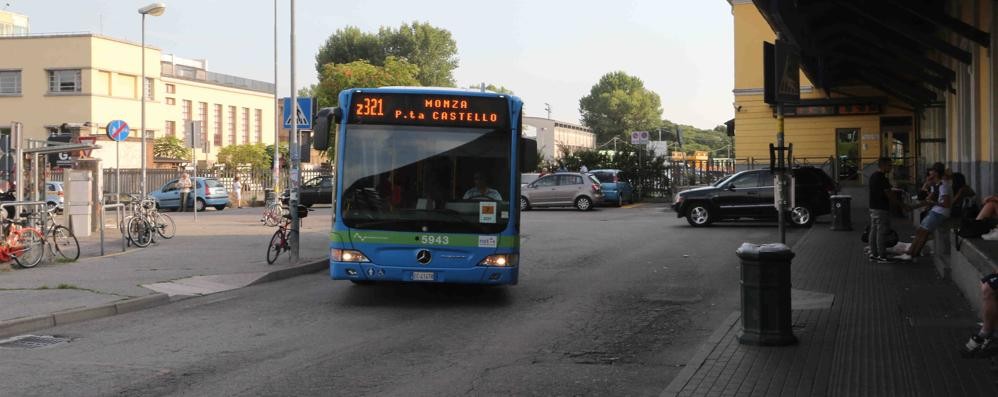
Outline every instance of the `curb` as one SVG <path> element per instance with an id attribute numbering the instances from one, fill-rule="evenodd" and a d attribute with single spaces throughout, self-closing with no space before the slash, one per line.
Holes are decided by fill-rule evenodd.
<path id="1" fill-rule="evenodd" d="M 102 305 L 61 311 L 45 315 L 25 317 L 10 320 L 0 321 L 0 338 L 4 338 L 57 326 L 107 317 L 138 311 L 164 305 L 171 302 L 169 295 L 161 293 L 155 293 L 150 295 L 127 299 Z M 318 272 L 328 268 L 328 261 L 326 258 L 301 265 L 272 271 L 246 286 L 251 286 Z"/>
<path id="2" fill-rule="evenodd" d="M 662 393 L 660 393 L 660 397 L 675 397 L 687 384 L 696 372 L 703 364 L 709 356 L 717 347 L 724 336 L 738 321 L 741 316 L 741 312 L 735 311 L 730 314 L 715 331 L 711 334 L 707 340 L 694 355 L 679 374 L 674 378 Z"/>
<path id="3" fill-rule="evenodd" d="M 6 337 L 61 325 L 117 315 L 162 305 L 170 302 L 169 295 L 156 293 L 146 296 L 128 299 L 98 306 L 62 311 L 46 315 L 35 316 L 4 321 L 0 321 L 0 337 Z"/>
<path id="4" fill-rule="evenodd" d="M 247 285 L 246 287 L 285 279 L 318 272 L 329 268 L 329 262 L 327 258 L 323 258 L 305 264 L 283 269 L 276 270 L 269 272 L 265 275 Z"/>

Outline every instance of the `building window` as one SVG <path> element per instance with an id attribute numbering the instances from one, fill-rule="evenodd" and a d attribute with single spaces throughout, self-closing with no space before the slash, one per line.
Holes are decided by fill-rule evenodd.
<path id="1" fill-rule="evenodd" d="M 173 98 L 167 97 L 166 100 L 166 104 L 169 105 L 175 105 L 175 99 Z"/>
<path id="2" fill-rule="evenodd" d="M 183 100 L 182 103 L 182 118 L 184 122 L 189 121 L 191 120 L 192 108 L 192 102 L 189 100 Z"/>
<path id="3" fill-rule="evenodd" d="M 49 70 L 48 72 L 49 92 L 82 92 L 81 72 L 78 68 L 71 70 Z"/>
<path id="4" fill-rule="evenodd" d="M 146 78 L 145 86 L 144 87 L 145 99 L 150 100 L 154 100 L 154 86 L 155 84 L 153 79 L 151 78 Z"/>
<path id="5" fill-rule="evenodd" d="M 0 71 L 0 94 L 21 94 L 21 71 Z"/>
<path id="6" fill-rule="evenodd" d="M 229 134 L 229 144 L 237 144 L 236 135 L 236 106 L 229 106 L 228 112 Z"/>
<path id="7" fill-rule="evenodd" d="M 250 138 L 250 132 L 249 125 L 250 121 L 249 112 L 249 108 L 242 108 L 242 121 L 243 143 L 248 145 Z"/>
<path id="8" fill-rule="evenodd" d="M 165 84 L 166 92 L 166 93 L 170 94 L 174 94 L 175 92 L 175 85 L 173 84 Z"/>
<path id="9" fill-rule="evenodd" d="M 256 143 L 263 143 L 262 134 L 262 109 L 255 109 L 255 127 Z"/>
<path id="10" fill-rule="evenodd" d="M 204 102 L 199 102 L 198 114 L 200 121 L 201 132 L 199 133 L 200 142 L 205 143 L 207 138 L 207 124 L 208 104 Z"/>
<path id="11" fill-rule="evenodd" d="M 223 126 L 222 109 L 222 105 L 218 104 L 214 104 L 214 124 L 214 145 L 217 147 L 221 147 L 223 144 Z"/>
<path id="12" fill-rule="evenodd" d="M 167 136 L 174 137 L 176 136 L 176 129 L 175 122 L 173 121 L 166 121 L 165 130 Z"/>
<path id="13" fill-rule="evenodd" d="M 174 72 L 176 76 L 189 79 L 195 79 L 196 75 L 197 69 L 189 66 L 181 65 L 176 65 Z"/>

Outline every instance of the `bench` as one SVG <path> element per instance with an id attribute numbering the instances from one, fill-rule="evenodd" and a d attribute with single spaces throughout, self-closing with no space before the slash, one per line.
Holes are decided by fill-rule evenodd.
<path id="1" fill-rule="evenodd" d="M 975 310 L 980 310 L 980 279 L 987 275 L 998 271 L 998 241 L 989 241 L 978 238 L 970 239 L 959 238 L 959 248 L 956 249 L 957 236 L 954 231 L 949 231 L 949 241 L 955 249 L 949 251 L 948 270 L 940 272 L 941 276 L 952 280 L 968 300 Z"/>

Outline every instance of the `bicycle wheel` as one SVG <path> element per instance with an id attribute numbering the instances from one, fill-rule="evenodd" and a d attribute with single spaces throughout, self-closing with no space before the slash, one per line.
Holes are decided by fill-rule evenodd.
<path id="1" fill-rule="evenodd" d="M 141 217 L 136 216 L 129 221 L 127 230 L 128 232 L 128 237 L 137 247 L 147 247 L 152 241 L 152 236 L 154 232 L 146 220 Z"/>
<path id="2" fill-rule="evenodd" d="M 264 224 L 269 227 L 273 227 L 277 225 L 280 219 L 282 212 L 280 205 L 273 205 L 265 209 L 263 217 Z"/>
<path id="3" fill-rule="evenodd" d="M 76 261 L 80 255 L 80 247 L 77 239 L 67 227 L 60 225 L 56 225 L 51 232 L 51 241 L 56 253 L 67 261 Z"/>
<path id="4" fill-rule="evenodd" d="M 285 243 L 285 239 L 283 235 L 281 230 L 277 230 L 273 235 L 268 246 L 266 259 L 268 264 L 273 264 L 276 260 L 284 248 Z"/>
<path id="5" fill-rule="evenodd" d="M 157 213 L 154 214 L 153 218 L 156 226 L 156 230 L 159 235 L 166 239 L 169 239 L 175 236 L 176 228 L 174 220 L 166 214 Z"/>
<path id="6" fill-rule="evenodd" d="M 18 265 L 23 268 L 32 268 L 38 265 L 44 257 L 44 246 L 45 241 L 40 232 L 32 228 L 25 228 L 17 231 L 17 246 L 12 249 L 13 258 Z"/>

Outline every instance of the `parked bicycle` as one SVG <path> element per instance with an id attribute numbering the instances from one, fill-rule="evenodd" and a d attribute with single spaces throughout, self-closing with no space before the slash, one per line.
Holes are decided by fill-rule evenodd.
<path id="1" fill-rule="evenodd" d="M 123 219 L 119 225 L 124 231 L 129 244 L 133 244 L 138 247 L 146 247 L 154 242 L 156 234 L 167 240 L 175 236 L 176 228 L 174 220 L 167 215 L 159 212 L 156 207 L 156 201 L 150 197 L 143 198 L 135 194 L 131 194 L 131 214 Z"/>
<path id="2" fill-rule="evenodd" d="M 281 221 L 282 217 L 288 213 L 287 212 L 279 200 L 275 198 L 270 200 L 269 199 L 260 221 L 266 226 L 270 227 L 277 226 Z"/>
<path id="3" fill-rule="evenodd" d="M 40 218 L 40 213 L 33 213 L 25 214 L 29 224 L 36 225 L 42 225 L 40 230 L 45 239 L 52 257 L 60 257 L 66 261 L 76 261 L 80 255 L 80 248 L 79 243 L 73 232 L 67 227 L 56 222 L 57 209 L 53 208 L 45 209 L 46 215 L 44 223 Z"/>
<path id="4" fill-rule="evenodd" d="M 266 259 L 268 264 L 273 264 L 283 252 L 290 252 L 289 237 L 290 233 L 297 232 L 290 229 L 291 221 L 291 216 L 289 211 L 285 211 L 285 213 L 279 218 L 278 229 L 273 235 L 268 246 Z M 300 219 L 306 217 L 308 212 L 307 208 L 303 206 L 298 206 L 298 215 Z"/>
<path id="5" fill-rule="evenodd" d="M 7 218 L 4 213 L 2 217 L 2 225 L 5 237 L 0 242 L 0 262 L 7 262 L 12 260 L 19 266 L 23 268 L 32 268 L 38 265 L 44 257 L 44 248 L 45 240 L 41 232 L 37 229 L 28 225 L 29 220 L 25 218 L 14 220 Z"/>

